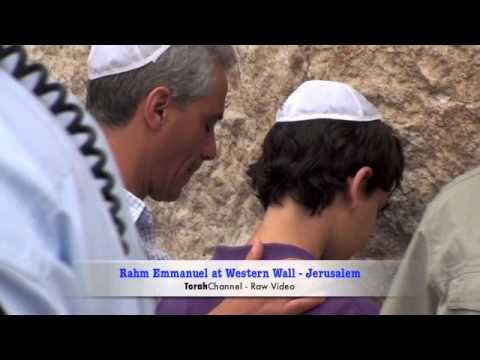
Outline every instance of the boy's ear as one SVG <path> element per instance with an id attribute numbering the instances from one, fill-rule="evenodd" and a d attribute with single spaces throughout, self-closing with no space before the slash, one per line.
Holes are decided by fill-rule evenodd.
<path id="1" fill-rule="evenodd" d="M 373 170 L 369 167 L 361 167 L 354 176 L 349 183 L 348 195 L 349 195 L 351 206 L 352 208 L 356 208 L 360 202 L 364 199 L 366 195 L 365 191 L 367 180 L 373 176 Z"/>
<path id="2" fill-rule="evenodd" d="M 165 121 L 168 106 L 171 104 L 171 93 L 169 88 L 162 86 L 153 89 L 148 93 L 144 103 L 144 118 L 148 127 L 153 130 L 159 130 L 163 125 Z"/>

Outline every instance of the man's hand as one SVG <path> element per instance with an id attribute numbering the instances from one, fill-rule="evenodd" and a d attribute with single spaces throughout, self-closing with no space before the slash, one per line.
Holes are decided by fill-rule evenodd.
<path id="1" fill-rule="evenodd" d="M 224 300 L 208 314 L 212 315 L 290 315 L 301 314 L 324 302 L 324 298 L 255 298 L 228 298 Z M 252 246 L 245 260 L 261 260 L 263 253 L 263 245 L 259 238 L 254 238 Z"/>

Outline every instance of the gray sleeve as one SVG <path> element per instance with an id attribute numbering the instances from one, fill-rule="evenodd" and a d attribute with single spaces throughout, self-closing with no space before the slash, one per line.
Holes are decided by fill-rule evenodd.
<path id="1" fill-rule="evenodd" d="M 446 315 L 480 315 L 480 308 L 479 310 L 475 310 L 457 309 L 449 309 L 446 313 Z"/>
<path id="2" fill-rule="evenodd" d="M 420 227 L 411 242 L 400 265 L 389 292 L 389 294 L 382 307 L 381 311 L 381 315 L 425 314 L 430 314 L 435 313 L 436 301 L 434 295 L 429 286 L 428 257 L 428 245 Z"/>
<path id="3" fill-rule="evenodd" d="M 449 283 L 447 288 L 443 314 L 454 315 L 480 314 L 480 268 L 478 263 L 466 263 L 461 268 L 461 269 Z"/>

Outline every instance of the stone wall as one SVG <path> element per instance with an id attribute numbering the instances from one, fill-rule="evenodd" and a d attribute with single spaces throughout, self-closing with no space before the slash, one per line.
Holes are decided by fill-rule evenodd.
<path id="1" fill-rule="evenodd" d="M 277 107 L 299 84 L 308 79 L 336 80 L 349 83 L 373 102 L 402 136 L 405 147 L 407 164 L 403 190 L 393 197 L 391 208 L 380 222 L 377 236 L 358 258 L 396 258 L 401 256 L 421 217 L 426 205 L 445 183 L 480 163 L 480 46 L 349 46 L 291 45 L 287 46 L 235 45 L 239 61 L 228 98 L 225 120 L 218 126 L 219 157 L 214 161 L 204 165 L 186 188 L 180 200 L 173 204 L 152 204 L 159 224 L 157 243 L 175 257 L 185 259 L 206 258 L 210 256 L 212 247 L 218 244 L 240 244 L 247 241 L 261 217 L 262 209 L 248 188 L 244 174 L 247 166 L 258 154 L 265 134 L 273 123 Z M 43 61 L 57 78 L 66 83 L 81 99 L 85 99 L 86 64 L 89 46 L 55 46 L 29 46 L 32 56 Z"/>

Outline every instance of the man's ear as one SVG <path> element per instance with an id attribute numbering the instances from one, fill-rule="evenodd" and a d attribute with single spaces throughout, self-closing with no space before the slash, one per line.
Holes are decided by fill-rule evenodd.
<path id="1" fill-rule="evenodd" d="M 365 198 L 366 194 L 365 192 L 367 180 L 373 176 L 373 170 L 369 167 L 361 167 L 354 176 L 349 183 L 349 188 L 348 190 L 352 208 L 356 208 L 361 200 Z"/>
<path id="2" fill-rule="evenodd" d="M 163 87 L 157 87 L 150 91 L 145 99 L 144 104 L 144 116 L 147 126 L 151 129 L 155 131 L 161 129 L 165 122 L 166 111 L 172 100 L 171 95 L 169 88 L 161 86 Z"/>

